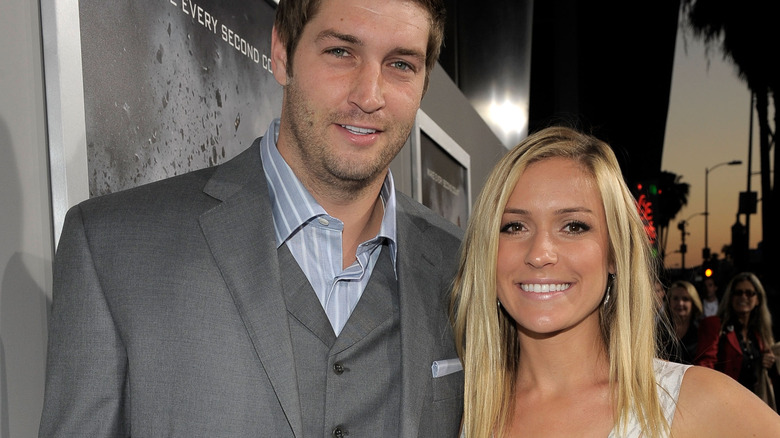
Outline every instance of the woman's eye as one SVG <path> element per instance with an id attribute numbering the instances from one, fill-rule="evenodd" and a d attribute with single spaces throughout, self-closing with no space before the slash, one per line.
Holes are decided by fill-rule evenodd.
<path id="1" fill-rule="evenodd" d="M 500 231 L 503 233 L 507 233 L 511 234 L 520 232 L 523 228 L 522 224 L 518 222 L 512 222 L 502 226 Z"/>
<path id="2" fill-rule="evenodd" d="M 591 229 L 587 224 L 580 222 L 576 221 L 570 223 L 566 225 L 565 230 L 570 233 L 577 234 L 585 232 Z"/>

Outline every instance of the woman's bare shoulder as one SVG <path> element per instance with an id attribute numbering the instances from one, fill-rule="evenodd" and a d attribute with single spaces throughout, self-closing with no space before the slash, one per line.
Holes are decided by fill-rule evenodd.
<path id="1" fill-rule="evenodd" d="M 672 425 L 672 436 L 693 436 L 726 437 L 740 436 L 749 437 L 780 437 L 780 416 L 765 403 L 735 380 L 720 372 L 707 368 L 694 366 L 688 369 L 683 377 L 677 408 Z"/>

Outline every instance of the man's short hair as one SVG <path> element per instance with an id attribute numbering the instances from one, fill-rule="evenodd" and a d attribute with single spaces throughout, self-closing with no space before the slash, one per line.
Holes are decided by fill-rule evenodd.
<path id="1" fill-rule="evenodd" d="M 316 15 L 323 0 L 280 0 L 277 7 L 274 26 L 281 41 L 285 46 L 287 54 L 287 74 L 292 77 L 293 67 L 293 56 L 304 28 L 308 21 Z M 444 36 L 444 31 L 446 18 L 443 0 L 407 0 L 413 2 L 428 12 L 430 16 L 430 28 L 426 53 L 426 70 L 425 87 L 427 90 L 428 78 L 439 56 Z"/>

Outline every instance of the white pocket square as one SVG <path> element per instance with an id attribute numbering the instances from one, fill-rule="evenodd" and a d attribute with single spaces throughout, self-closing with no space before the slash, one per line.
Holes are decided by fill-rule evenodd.
<path id="1" fill-rule="evenodd" d="M 434 361 L 432 364 L 432 374 L 433 378 L 442 377 L 463 370 L 462 362 L 457 358 L 453 359 L 449 359 Z"/>

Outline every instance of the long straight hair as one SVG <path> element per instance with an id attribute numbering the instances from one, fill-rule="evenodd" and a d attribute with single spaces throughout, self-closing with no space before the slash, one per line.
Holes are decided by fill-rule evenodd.
<path id="1" fill-rule="evenodd" d="M 531 135 L 502 158 L 491 173 L 475 205 L 461 249 L 460 261 L 451 302 L 451 314 L 457 350 L 464 364 L 465 388 L 463 430 L 468 438 L 500 437 L 504 435 L 513 409 L 516 376 L 521 355 L 516 325 L 509 315 L 497 308 L 496 269 L 500 221 L 507 202 L 520 176 L 529 165 L 549 158 L 560 157 L 576 161 L 593 178 L 603 200 L 609 237 L 609 256 L 617 271 L 608 302 L 600 311 L 601 340 L 608 355 L 610 387 L 619 432 L 624 431 L 632 415 L 639 422 L 646 436 L 654 437 L 669 429 L 658 398 L 653 363 L 656 352 L 655 327 L 656 300 L 653 288 L 657 272 L 644 224 L 638 213 L 635 201 L 624 181 L 615 155 L 607 143 L 566 127 L 552 127 Z"/>
<path id="2" fill-rule="evenodd" d="M 721 331 L 725 330 L 726 326 L 734 316 L 731 304 L 732 293 L 736 285 L 743 281 L 747 281 L 751 283 L 757 292 L 758 304 L 751 312 L 748 324 L 748 329 L 760 334 L 765 349 L 774 343 L 772 328 L 772 320 L 771 315 L 768 309 L 766 292 L 761 282 L 755 274 L 748 272 L 743 272 L 734 276 L 727 285 L 725 292 L 717 313 L 721 320 Z"/>
<path id="3" fill-rule="evenodd" d="M 689 296 L 693 305 L 692 304 L 691 317 L 691 323 L 694 323 L 701 315 L 703 311 L 703 306 L 696 287 L 690 282 L 683 280 L 678 280 L 671 284 L 668 291 L 670 298 L 672 289 L 677 288 L 681 288 L 685 290 Z M 669 306 L 668 312 L 671 312 L 671 306 Z"/>

